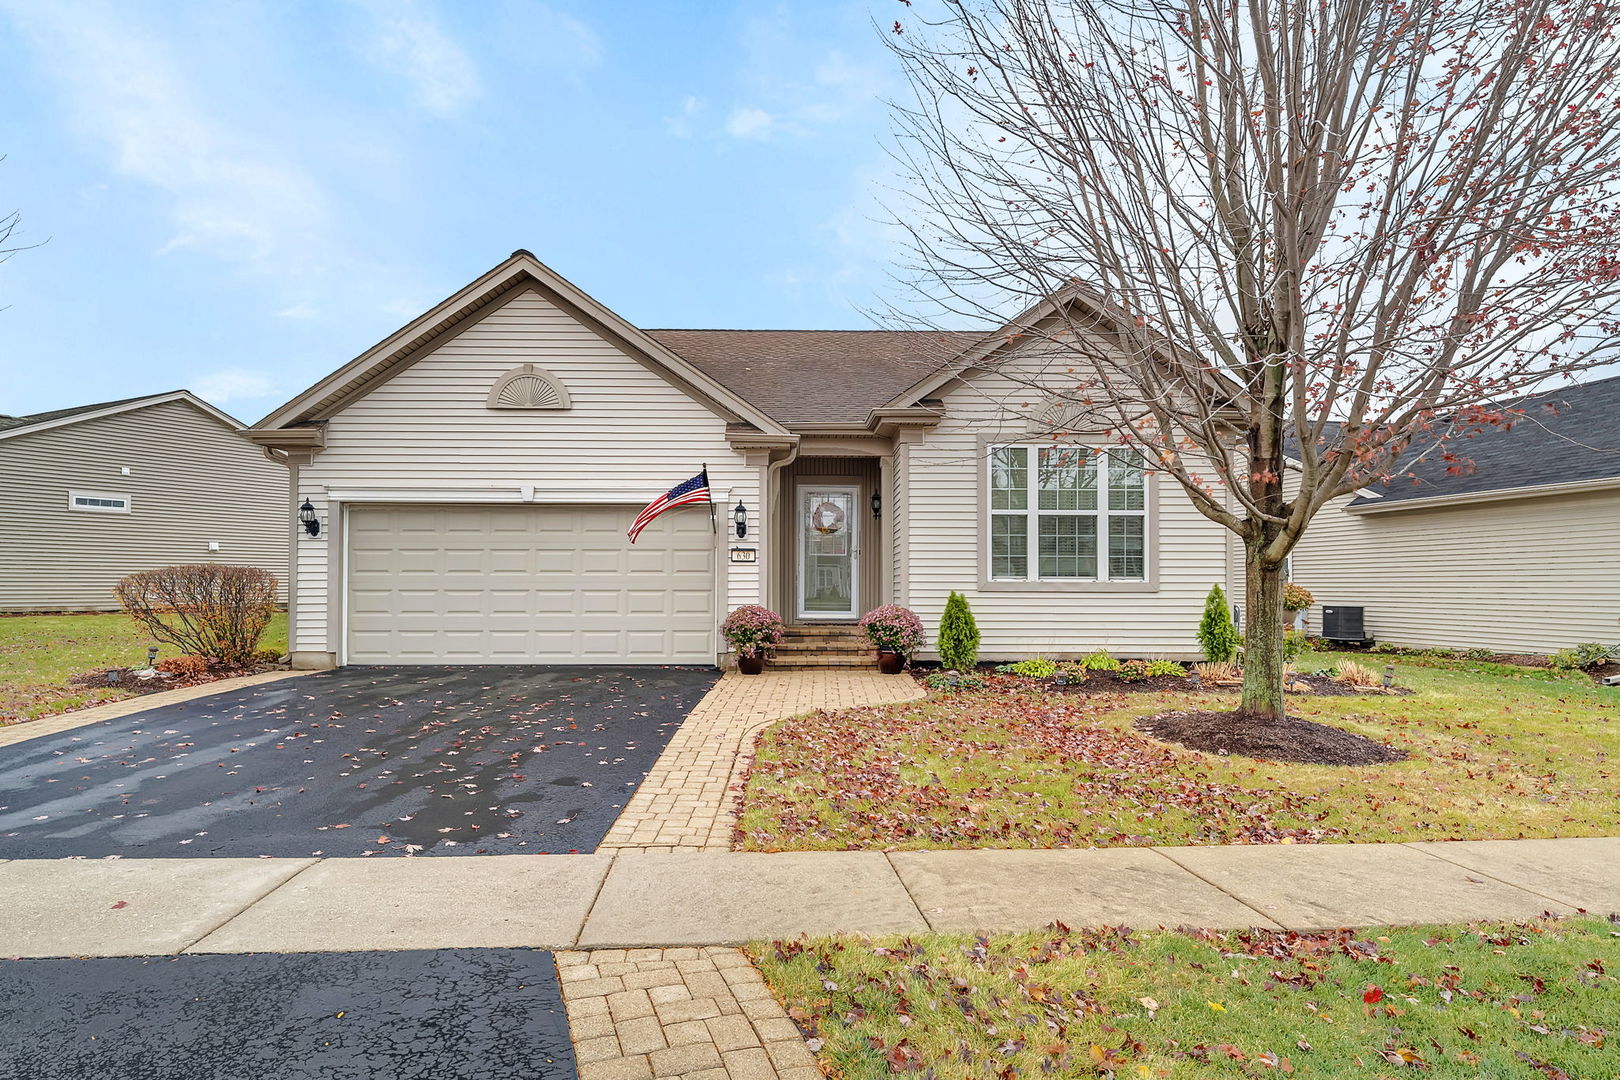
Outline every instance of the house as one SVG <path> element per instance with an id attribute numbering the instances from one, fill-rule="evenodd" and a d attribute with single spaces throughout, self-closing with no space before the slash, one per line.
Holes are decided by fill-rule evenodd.
<path id="1" fill-rule="evenodd" d="M 1230 580 L 1234 540 L 1200 514 L 1176 486 L 1121 450 L 1099 457 L 1051 445 L 1051 417 L 1030 417 L 1029 392 L 1005 375 L 1021 345 L 1006 334 L 869 331 L 642 330 L 624 319 L 522 250 L 275 411 L 250 434 L 289 466 L 294 500 L 308 501 L 319 533 L 297 537 L 291 576 L 293 661 L 302 668 L 347 664 L 552 662 L 713 664 L 725 656 L 716 625 L 735 606 L 765 603 L 796 625 L 846 625 L 882 602 L 910 605 L 933 627 L 951 590 L 964 592 L 975 610 L 987 659 L 1067 655 L 1105 647 L 1122 656 L 1194 658 L 1194 631 L 1209 586 Z M 664 513 L 631 545 L 625 531 L 642 505 L 707 466 L 714 494 L 714 517 L 700 505 Z"/>
<path id="2" fill-rule="evenodd" d="M 212 562 L 261 567 L 283 575 L 292 530 L 286 514 L 287 475 L 246 437 L 243 424 L 186 391 L 181 390 L 22 416 L 0 417 L 0 611 L 114 610 L 119 606 L 112 590 L 121 577 L 136 571 L 183 563 Z"/>
<path id="3" fill-rule="evenodd" d="M 1329 503 L 1310 525 L 1292 561 L 1293 579 L 1311 590 L 1319 606 L 1310 615 L 1312 629 L 1320 627 L 1320 604 L 1363 606 L 1367 633 L 1379 641 L 1406 646 L 1480 648 L 1512 653 L 1546 653 L 1585 642 L 1620 640 L 1620 415 L 1620 376 L 1540 392 L 1506 404 L 1511 421 L 1453 441 L 1445 449 L 1461 461 L 1446 461 L 1432 442 L 1418 445 L 1393 469 L 1391 481 Z"/>

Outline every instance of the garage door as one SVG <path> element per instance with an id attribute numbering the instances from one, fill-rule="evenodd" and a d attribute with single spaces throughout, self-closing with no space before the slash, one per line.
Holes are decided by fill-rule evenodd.
<path id="1" fill-rule="evenodd" d="M 665 513 L 629 545 L 624 533 L 637 508 L 627 506 L 355 506 L 348 514 L 348 662 L 359 664 L 422 663 L 713 663 L 713 534 L 708 514 L 696 508 Z"/>

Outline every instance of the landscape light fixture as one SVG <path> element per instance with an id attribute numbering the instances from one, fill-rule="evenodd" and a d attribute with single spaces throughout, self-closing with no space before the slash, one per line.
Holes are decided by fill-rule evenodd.
<path id="1" fill-rule="evenodd" d="M 315 537 L 320 534 L 321 526 L 315 509 L 307 497 L 299 508 L 299 519 L 309 536 Z"/>

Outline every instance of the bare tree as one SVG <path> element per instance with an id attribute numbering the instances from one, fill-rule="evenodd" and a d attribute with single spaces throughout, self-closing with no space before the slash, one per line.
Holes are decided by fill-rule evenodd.
<path id="1" fill-rule="evenodd" d="M 1460 441 L 1484 425 L 1511 422 L 1514 402 L 1542 382 L 1617 359 L 1620 234 L 1619 10 L 1590 0 L 921 0 L 886 34 L 915 94 L 894 110 L 905 204 L 892 209 L 911 240 L 910 307 L 933 325 L 994 317 L 1026 358 L 1016 369 L 993 351 L 978 366 L 999 370 L 1047 402 L 1055 441 L 1088 442 L 1100 436 L 1138 446 L 1207 516 L 1241 538 L 1246 558 L 1246 657 L 1242 711 L 1261 721 L 1283 716 L 1282 591 L 1285 559 L 1325 503 L 1390 477 L 1420 451 L 1468 468 Z"/>
<path id="2" fill-rule="evenodd" d="M 0 214 L 0 263 L 4 263 L 16 252 L 39 246 L 39 244 L 23 244 L 16 241 L 21 225 L 20 211 L 14 210 Z M 5 162 L 5 156 L 0 154 L 0 163 Z"/>

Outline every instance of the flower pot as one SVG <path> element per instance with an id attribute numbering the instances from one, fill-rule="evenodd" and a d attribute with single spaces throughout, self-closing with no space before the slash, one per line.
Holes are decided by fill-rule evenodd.
<path id="1" fill-rule="evenodd" d="M 878 667 L 881 674 L 899 674 L 903 671 L 905 663 L 905 657 L 900 653 L 884 651 L 878 651 Z"/>
<path id="2" fill-rule="evenodd" d="M 739 672 L 744 675 L 760 675 L 764 669 L 765 661 L 762 656 L 756 655 L 754 656 L 738 656 L 737 663 Z"/>
<path id="3" fill-rule="evenodd" d="M 1285 632 L 1296 629 L 1296 624 L 1299 614 L 1299 610 L 1289 610 L 1285 609 L 1283 615 L 1283 620 L 1282 625 Z"/>

